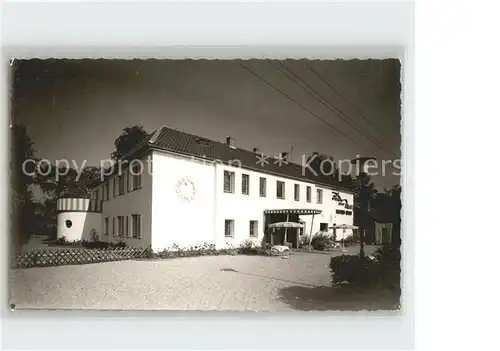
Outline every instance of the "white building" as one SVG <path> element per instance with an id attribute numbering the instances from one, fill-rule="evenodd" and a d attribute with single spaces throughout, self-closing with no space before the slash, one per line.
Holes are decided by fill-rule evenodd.
<path id="1" fill-rule="evenodd" d="M 286 162 L 280 165 L 277 159 L 271 157 L 260 163 L 262 156 L 257 149 L 249 151 L 234 147 L 234 138 L 228 138 L 226 143 L 216 142 L 165 127 L 161 127 L 126 156 L 121 163 L 122 167 L 115 167 L 114 173 L 95 189 L 92 198 L 103 204 L 94 206 L 92 216 L 84 216 L 74 208 L 78 202 L 61 199 L 58 235 L 73 240 L 88 237 L 88 233 L 78 233 L 77 228 L 88 231 L 90 226 L 80 222 L 92 219 L 92 227 L 98 232 L 99 240 L 117 242 L 122 241 L 131 246 L 152 246 L 153 250 L 159 250 L 177 245 L 181 247 L 209 244 L 215 244 L 218 249 L 228 244 L 238 245 L 248 239 L 273 240 L 273 244 L 282 244 L 284 240 L 281 228 L 273 235 L 267 226 L 271 223 L 287 220 L 304 223 L 304 229 L 300 230 L 307 234 L 325 230 L 334 224 L 353 224 L 353 192 L 330 185 L 333 176 L 315 175 L 308 171 L 304 172 L 301 165 Z M 295 246 L 298 238 L 297 231 L 288 229 L 287 240 Z M 96 208 L 100 210 L 100 225 L 95 224 Z M 72 222 L 71 228 L 67 228 L 68 221 Z"/>

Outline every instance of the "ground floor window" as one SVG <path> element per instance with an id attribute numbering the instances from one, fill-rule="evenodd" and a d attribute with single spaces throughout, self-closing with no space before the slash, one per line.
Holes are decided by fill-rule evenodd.
<path id="1" fill-rule="evenodd" d="M 228 220 L 225 220 L 225 229 L 224 233 L 225 237 L 234 237 L 234 220 L 230 219 L 226 219 Z"/>
<path id="2" fill-rule="evenodd" d="M 104 233 L 105 235 L 109 235 L 109 219 L 107 216 L 104 220 Z"/>
<path id="3" fill-rule="evenodd" d="M 300 227 L 299 231 L 299 235 L 304 235 L 305 231 L 305 222 L 303 221 L 298 222 L 303 226 L 301 227 Z"/>
<path id="4" fill-rule="evenodd" d="M 125 229 L 125 217 L 123 216 L 118 216 L 118 234 L 120 237 L 124 237 Z"/>
<path id="5" fill-rule="evenodd" d="M 328 223 L 320 223 L 320 231 L 328 231 Z"/>
<path id="6" fill-rule="evenodd" d="M 137 214 L 133 214 L 132 217 L 132 237 L 135 238 L 141 238 L 141 215 Z"/>
<path id="7" fill-rule="evenodd" d="M 254 220 L 251 220 L 250 223 L 250 229 L 249 236 L 255 238 L 259 237 L 258 236 L 258 221 Z"/>

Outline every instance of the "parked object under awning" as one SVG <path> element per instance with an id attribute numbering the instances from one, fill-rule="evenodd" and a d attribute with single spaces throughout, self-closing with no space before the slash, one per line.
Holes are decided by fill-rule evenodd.
<path id="1" fill-rule="evenodd" d="M 344 248 L 345 232 L 347 229 L 351 229 L 354 230 L 358 229 L 358 226 L 352 225 L 340 224 L 342 225 L 337 225 L 331 226 L 328 228 L 336 230 L 337 229 L 342 229 L 342 252 L 347 252 Z"/>

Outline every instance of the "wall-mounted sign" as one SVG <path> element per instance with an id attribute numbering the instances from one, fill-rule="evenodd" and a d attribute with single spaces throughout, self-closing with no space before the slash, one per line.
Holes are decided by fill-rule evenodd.
<path id="1" fill-rule="evenodd" d="M 332 198 L 333 200 L 338 202 L 339 204 L 339 206 L 343 206 L 347 209 L 352 209 L 352 205 L 349 205 L 347 199 L 342 199 L 339 192 L 332 192 Z"/>
<path id="2" fill-rule="evenodd" d="M 196 189 L 193 182 L 188 178 L 186 177 L 182 177 L 177 183 L 176 188 L 178 196 L 183 200 L 187 201 L 191 201 L 194 200 L 196 193 Z"/>

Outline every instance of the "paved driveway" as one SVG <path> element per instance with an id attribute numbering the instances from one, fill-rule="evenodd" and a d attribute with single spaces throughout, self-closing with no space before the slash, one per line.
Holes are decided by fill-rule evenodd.
<path id="1" fill-rule="evenodd" d="M 166 260 L 144 261 L 126 261 L 73 266 L 66 266 L 46 268 L 34 268 L 12 271 L 12 302 L 19 308 L 98 309 L 158 309 L 181 310 L 239 310 L 270 311 L 323 309 L 356 309 L 360 304 L 358 296 L 335 293 L 330 286 L 329 255 L 306 253 L 295 253 L 288 260 L 277 257 L 247 256 L 216 256 L 181 258 Z"/>

